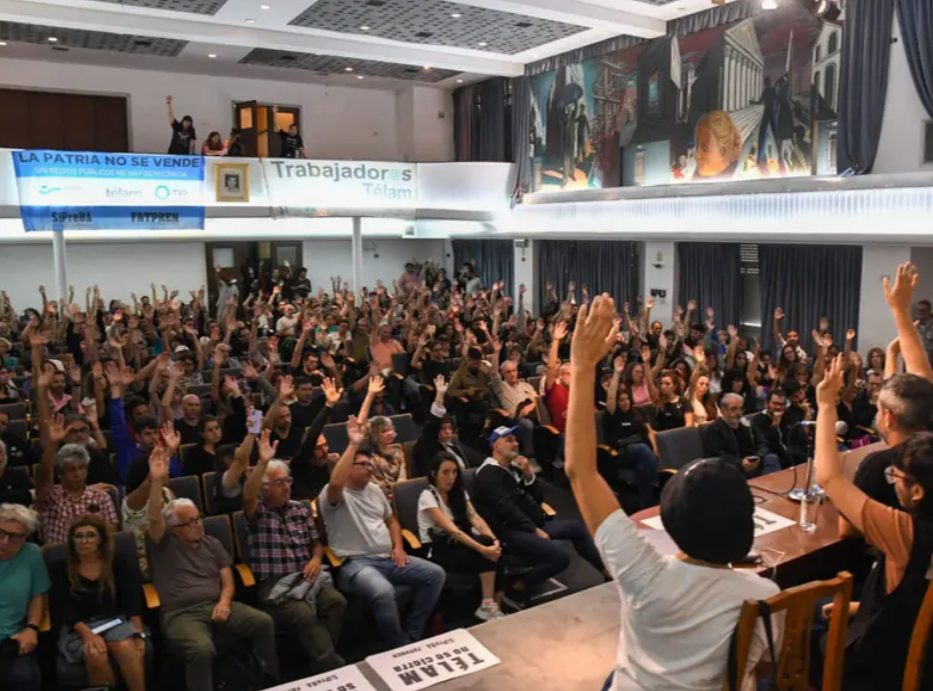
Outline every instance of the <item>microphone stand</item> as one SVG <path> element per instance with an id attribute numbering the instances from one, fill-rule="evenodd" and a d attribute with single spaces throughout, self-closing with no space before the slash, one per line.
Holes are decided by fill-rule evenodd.
<path id="1" fill-rule="evenodd" d="M 812 438 L 808 434 L 806 446 L 807 457 L 804 488 L 793 488 L 787 495 L 792 501 L 801 502 L 806 499 L 821 498 L 825 495 L 824 489 L 813 481 L 813 473 L 815 438 L 815 433 Z M 802 425 L 805 421 L 796 424 L 793 429 Z M 796 484 L 796 469 L 795 471 L 795 486 Z"/>

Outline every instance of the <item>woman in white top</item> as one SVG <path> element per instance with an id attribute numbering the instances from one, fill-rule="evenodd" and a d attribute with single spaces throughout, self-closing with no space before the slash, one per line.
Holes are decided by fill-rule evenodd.
<path id="1" fill-rule="evenodd" d="M 687 397 L 693 413 L 694 424 L 698 426 L 710 422 L 714 422 L 718 417 L 719 413 L 715 395 L 711 390 L 711 382 L 709 370 L 706 366 L 706 357 L 702 346 L 696 346 L 694 353 L 697 365 L 691 376 Z"/>
<path id="2" fill-rule="evenodd" d="M 430 548 L 428 559 L 454 574 L 478 574 L 482 587 L 482 603 L 474 615 L 479 619 L 487 621 L 501 618 L 502 583 L 501 546 L 487 524 L 474 509 L 464 488 L 457 459 L 447 452 L 440 452 L 433 457 L 428 479 L 430 486 L 421 493 L 418 505 L 418 524 L 421 542 Z"/>

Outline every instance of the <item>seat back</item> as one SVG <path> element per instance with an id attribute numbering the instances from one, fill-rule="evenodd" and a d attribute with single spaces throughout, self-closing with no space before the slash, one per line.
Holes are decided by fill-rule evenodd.
<path id="1" fill-rule="evenodd" d="M 0 412 L 7 414 L 10 421 L 17 420 L 26 420 L 27 414 L 27 404 L 24 402 L 19 402 L 17 403 L 12 403 L 0 405 Z"/>
<path id="2" fill-rule="evenodd" d="M 212 384 L 203 384 L 201 385 L 192 385 L 188 386 L 186 390 L 186 394 L 195 395 L 199 397 L 206 396 L 210 396 L 212 392 Z"/>
<path id="3" fill-rule="evenodd" d="M 596 434 L 596 439 L 597 445 L 601 445 L 605 444 L 604 422 L 607 414 L 606 410 L 601 410 L 595 414 Z"/>
<path id="4" fill-rule="evenodd" d="M 472 484 L 475 476 L 476 470 L 475 468 L 471 468 L 466 470 L 462 474 L 462 480 L 463 486 L 465 490 L 468 494 L 472 491 Z"/>
<path id="5" fill-rule="evenodd" d="M 17 420 L 10 420 L 7 425 L 7 432 L 25 441 L 27 436 L 28 427 L 26 419 L 21 419 Z"/>
<path id="6" fill-rule="evenodd" d="M 203 518 L 203 525 L 205 534 L 213 537 L 219 541 L 231 556 L 231 558 L 235 558 L 235 546 L 234 539 L 229 517 L 225 515 L 220 516 L 211 516 Z"/>
<path id="7" fill-rule="evenodd" d="M 330 413 L 330 419 L 332 423 L 343 423 L 347 422 L 351 412 L 350 402 L 346 400 L 342 400 L 334 404 Z"/>
<path id="8" fill-rule="evenodd" d="M 102 484 L 98 487 L 105 492 L 110 498 L 114 507 L 118 521 L 118 527 L 122 527 L 122 516 L 120 491 L 118 487 L 110 484 Z"/>
<path id="9" fill-rule="evenodd" d="M 542 366 L 543 363 L 539 362 L 527 362 L 521 365 L 521 374 L 522 378 L 529 379 L 534 378 L 539 376 L 538 368 Z"/>
<path id="10" fill-rule="evenodd" d="M 704 451 L 702 439 L 698 430 L 691 426 L 662 432 L 657 435 L 657 445 L 660 458 L 660 465 L 662 469 L 673 470 L 678 470 L 693 460 L 704 457 Z"/>
<path id="11" fill-rule="evenodd" d="M 925 659 L 929 644 L 931 629 L 933 625 L 933 579 L 929 584 L 918 616 L 915 623 L 908 651 L 902 691 L 920 691 L 923 678 Z"/>
<path id="12" fill-rule="evenodd" d="M 211 515 L 215 515 L 215 508 L 213 498 L 211 492 L 211 487 L 217 472 L 215 471 L 211 471 L 201 475 L 201 488 L 203 493 L 204 509 L 207 514 Z"/>
<path id="13" fill-rule="evenodd" d="M 327 441 L 330 452 L 341 454 L 345 451 L 349 443 L 346 423 L 329 424 L 324 426 L 323 433 Z"/>
<path id="14" fill-rule="evenodd" d="M 391 357 L 393 372 L 404 377 L 408 375 L 411 358 L 411 355 L 407 352 L 393 354 Z"/>
<path id="15" fill-rule="evenodd" d="M 174 493 L 177 498 L 184 498 L 189 499 L 195 503 L 199 510 L 203 512 L 203 506 L 202 495 L 199 476 L 192 475 L 169 479 L 167 486 Z"/>
<path id="16" fill-rule="evenodd" d="M 391 419 L 396 430 L 397 434 L 396 442 L 402 444 L 409 441 L 417 440 L 418 435 L 411 413 L 392 415 Z"/>
<path id="17" fill-rule="evenodd" d="M 832 598 L 834 604 L 824 655 L 823 691 L 841 691 L 844 649 L 848 622 L 848 611 L 852 590 L 852 576 L 841 571 L 836 578 L 825 581 L 817 581 L 785 590 L 767 600 L 773 618 L 783 614 L 782 639 L 774 641 L 778 660 L 775 672 L 778 691 L 805 691 L 809 689 L 811 634 L 816 605 L 822 598 Z M 742 680 L 746 672 L 749 651 L 758 620 L 759 606 L 758 601 L 746 601 L 743 605 L 734 636 L 736 671 L 735 679 Z M 728 673 L 723 688 L 728 689 Z"/>
<path id="18" fill-rule="evenodd" d="M 416 471 L 413 462 L 413 450 L 418 441 L 406 441 L 402 446 L 405 459 L 407 472 L 406 476 L 409 478 L 413 478 Z"/>
<path id="19" fill-rule="evenodd" d="M 236 554 L 241 562 L 246 564 L 250 564 L 249 534 L 249 527 L 244 511 L 238 511 L 233 514 L 234 532 L 234 537 L 236 549 Z"/>
<path id="20" fill-rule="evenodd" d="M 419 537 L 418 522 L 418 504 L 421 494 L 428 486 L 428 478 L 419 478 L 412 480 L 399 482 L 394 485 L 393 498 L 395 512 L 402 529 L 407 529 Z"/>

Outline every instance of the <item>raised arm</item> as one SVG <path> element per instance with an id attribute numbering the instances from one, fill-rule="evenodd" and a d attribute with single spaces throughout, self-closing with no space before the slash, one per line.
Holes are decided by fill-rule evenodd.
<path id="1" fill-rule="evenodd" d="M 243 497 L 244 508 L 247 519 L 252 519 L 260 502 L 263 484 L 264 476 L 269 463 L 275 456 L 278 445 L 278 441 L 270 443 L 271 430 L 267 428 L 262 431 L 259 441 L 259 459 L 257 464 L 250 474 L 244 486 Z"/>
<path id="2" fill-rule="evenodd" d="M 263 428 L 269 428 L 273 427 L 280 408 L 285 405 L 285 401 L 294 394 L 293 376 L 287 375 L 282 377 L 279 383 L 279 390 L 278 395 L 266 414 L 263 420 Z"/>
<path id="3" fill-rule="evenodd" d="M 909 262 L 898 266 L 894 284 L 892 288 L 889 278 L 885 277 L 883 281 L 885 296 L 891 310 L 898 332 L 898 336 L 907 372 L 929 379 L 933 379 L 933 372 L 919 333 L 910 316 L 910 307 L 919 277 L 915 266 Z"/>
<path id="4" fill-rule="evenodd" d="M 886 380 L 898 373 L 900 360 L 900 338 L 896 338 L 888 344 L 886 351 L 884 378 Z"/>
<path id="5" fill-rule="evenodd" d="M 570 389 L 566 438 L 565 470 L 584 519 L 590 531 L 594 535 L 605 519 L 620 508 L 619 502 L 597 468 L 596 430 L 592 398 L 596 382 L 596 368 L 615 343 L 618 328 L 615 324 L 614 302 L 607 294 L 595 298 L 590 309 L 585 305 L 581 306 L 577 316 L 577 322 L 571 345 L 571 366 L 574 385 Z"/>
<path id="6" fill-rule="evenodd" d="M 780 322 L 784 317 L 783 309 L 779 307 L 775 309 L 773 321 L 773 337 L 777 346 L 780 346 L 785 342 L 780 328 Z"/>
<path id="7" fill-rule="evenodd" d="M 40 406 L 39 424 L 42 431 L 43 451 L 39 467 L 36 473 L 36 503 L 41 506 L 54 484 L 54 465 L 59 446 L 65 437 L 64 419 L 62 415 L 50 416 L 48 402 Z M 39 395 L 47 400 L 47 392 L 40 388 Z"/>
<path id="8" fill-rule="evenodd" d="M 149 481 L 150 487 L 148 503 L 148 533 L 153 542 L 157 544 L 161 542 L 166 530 L 162 507 L 163 488 L 169 477 L 169 454 L 160 441 L 150 455 L 149 462 Z"/>
<path id="9" fill-rule="evenodd" d="M 176 119 L 174 115 L 172 101 L 173 100 L 171 95 L 166 97 L 166 109 L 169 123 L 172 124 L 174 123 Z"/>
<path id="10" fill-rule="evenodd" d="M 614 358 L 613 365 L 613 375 L 607 391 L 606 406 L 607 412 L 611 415 L 615 413 L 617 407 L 618 395 L 618 389 L 621 376 L 625 368 L 625 360 L 621 356 Z M 571 361 L 571 366 L 574 364 Z"/>
<path id="11" fill-rule="evenodd" d="M 559 374 L 560 364 L 558 355 L 561 340 L 567 335 L 567 324 L 563 321 L 554 326 L 551 343 L 548 356 L 545 386 L 545 390 L 549 390 L 557 379 Z"/>
<path id="12" fill-rule="evenodd" d="M 332 471 L 330 480 L 327 486 L 327 494 L 326 499 L 332 504 L 336 504 L 341 500 L 343 490 L 347 483 L 354 463 L 357 451 L 364 440 L 364 435 L 362 426 L 354 416 L 350 416 L 347 426 L 347 430 L 349 442 L 346 449 Z"/>
<path id="13" fill-rule="evenodd" d="M 370 379 L 368 386 L 367 394 L 361 407 L 358 418 L 361 426 L 367 421 L 372 404 L 378 394 L 385 390 L 383 376 L 376 375 Z"/>

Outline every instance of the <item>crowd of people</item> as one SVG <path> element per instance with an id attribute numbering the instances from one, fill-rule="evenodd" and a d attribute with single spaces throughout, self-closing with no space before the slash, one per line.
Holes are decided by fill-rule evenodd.
<path id="1" fill-rule="evenodd" d="M 190 155 L 242 157 L 248 155 L 242 141 L 242 134 L 239 128 L 232 127 L 226 141 L 218 131 L 211 131 L 203 143 L 199 151 L 197 147 L 197 136 L 192 117 L 185 114 L 180 121 L 175 116 L 172 96 L 166 96 L 166 107 L 168 118 L 172 131 L 170 143 L 167 153 L 171 155 Z M 287 129 L 280 128 L 278 122 L 278 106 L 272 106 L 273 131 L 278 136 L 281 148 L 280 158 L 307 158 L 303 140 L 297 124 L 290 124 Z"/>
<path id="2" fill-rule="evenodd" d="M 385 648 L 422 638 L 451 573 L 476 579 L 476 619 L 504 617 L 505 602 L 524 608 L 540 584 L 567 569 L 571 557 L 554 543 L 564 539 L 599 573 L 618 582 L 624 595 L 623 648 L 616 671 L 614 689 L 669 688 L 670 672 L 658 677 L 658 660 L 683 659 L 681 688 L 722 673 L 725 648 L 710 645 L 709 623 L 727 640 L 742 600 L 772 595 L 774 584 L 720 568 L 750 548 L 751 498 L 745 480 L 805 461 L 808 439 L 801 422 L 817 420 L 817 449 L 838 448 L 836 421 L 848 422 L 842 442 L 853 447 L 884 436 L 891 449 L 865 465 L 856 482 L 878 504 L 857 499 L 828 456 L 820 459 L 819 474 L 830 497 L 845 496 L 846 529 L 891 552 L 873 609 L 903 581 L 918 589 L 910 556 L 929 548 L 921 511 L 908 519 L 896 508 L 924 505 L 932 385 L 922 340 L 907 314 L 915 280 L 908 266 L 888 293 L 901 338 L 862 360 L 852 348 L 856 332 L 847 330 L 843 349 L 835 344 L 825 319 L 813 333 L 814 353 L 802 350 L 797 331 L 782 332 L 783 311 L 774 312 L 777 358 L 731 326 L 717 327 L 712 308 L 701 322 L 693 300 L 667 326 L 651 319 L 652 300 L 616 310 L 608 296 L 591 300 L 585 285 L 560 298 L 549 284 L 540 316 L 525 309 L 525 285 L 510 296 L 500 281 L 485 290 L 471 262 L 450 280 L 442 268 L 411 263 L 396 282 L 354 292 L 339 276 L 313 294 L 306 271 L 277 275 L 266 293 L 258 279 L 246 299 L 217 272 L 218 304 L 209 305 L 203 288 L 182 302 L 176 292 L 104 299 L 96 287 L 86 289 L 84 306 L 38 294 L 42 303 L 19 312 L 0 291 L 0 583 L 0 687 L 18 690 L 39 689 L 38 635 L 47 603 L 59 652 L 70 663 L 84 666 L 90 686 L 111 684 L 118 673 L 131 691 L 145 689 L 151 639 L 140 588 L 150 581 L 159 597 L 159 633 L 169 653 L 184 665 L 188 689 L 212 689 L 218 651 L 237 649 L 270 682 L 280 677 L 275 633 L 298 640 L 312 672 L 337 669 L 355 652 L 340 640 L 350 597 L 365 603 Z M 223 543 L 205 532 L 205 513 L 233 515 L 242 511 L 248 527 L 248 566 L 256 581 L 250 605 L 236 597 L 243 584 Z M 660 486 L 658 436 L 690 425 L 702 428 L 706 459 Z M 686 555 L 680 562 L 661 559 L 634 531 L 619 502 L 631 511 L 658 505 L 667 529 Z M 585 521 L 556 519 L 545 509 L 543 478 L 569 479 Z M 405 537 L 395 503 L 397 483 L 425 478 L 417 506 L 417 545 Z M 708 526 L 677 508 L 725 501 L 732 507 L 728 525 Z M 718 603 L 716 622 L 678 620 L 689 598 Z M 173 478 L 201 476 L 206 503 L 175 495 Z M 421 428 L 409 449 L 398 443 L 396 413 L 410 412 Z M 345 423 L 346 447 L 332 454 L 324 430 L 329 423 Z M 47 568 L 38 544 L 65 546 L 60 572 Z M 676 649 L 665 648 L 670 624 L 689 629 Z M 114 534 L 131 533 L 136 549 L 129 555 L 115 548 Z M 195 141 L 189 117 L 177 124 L 168 103 L 173 128 Z M 711 545 L 696 537 L 697 529 L 717 536 Z M 403 607 L 396 592 L 402 585 L 412 594 Z M 667 578 L 680 584 L 672 589 L 655 587 Z M 614 453 L 600 457 L 596 440 Z M 902 353 L 909 374 L 897 374 Z"/>

